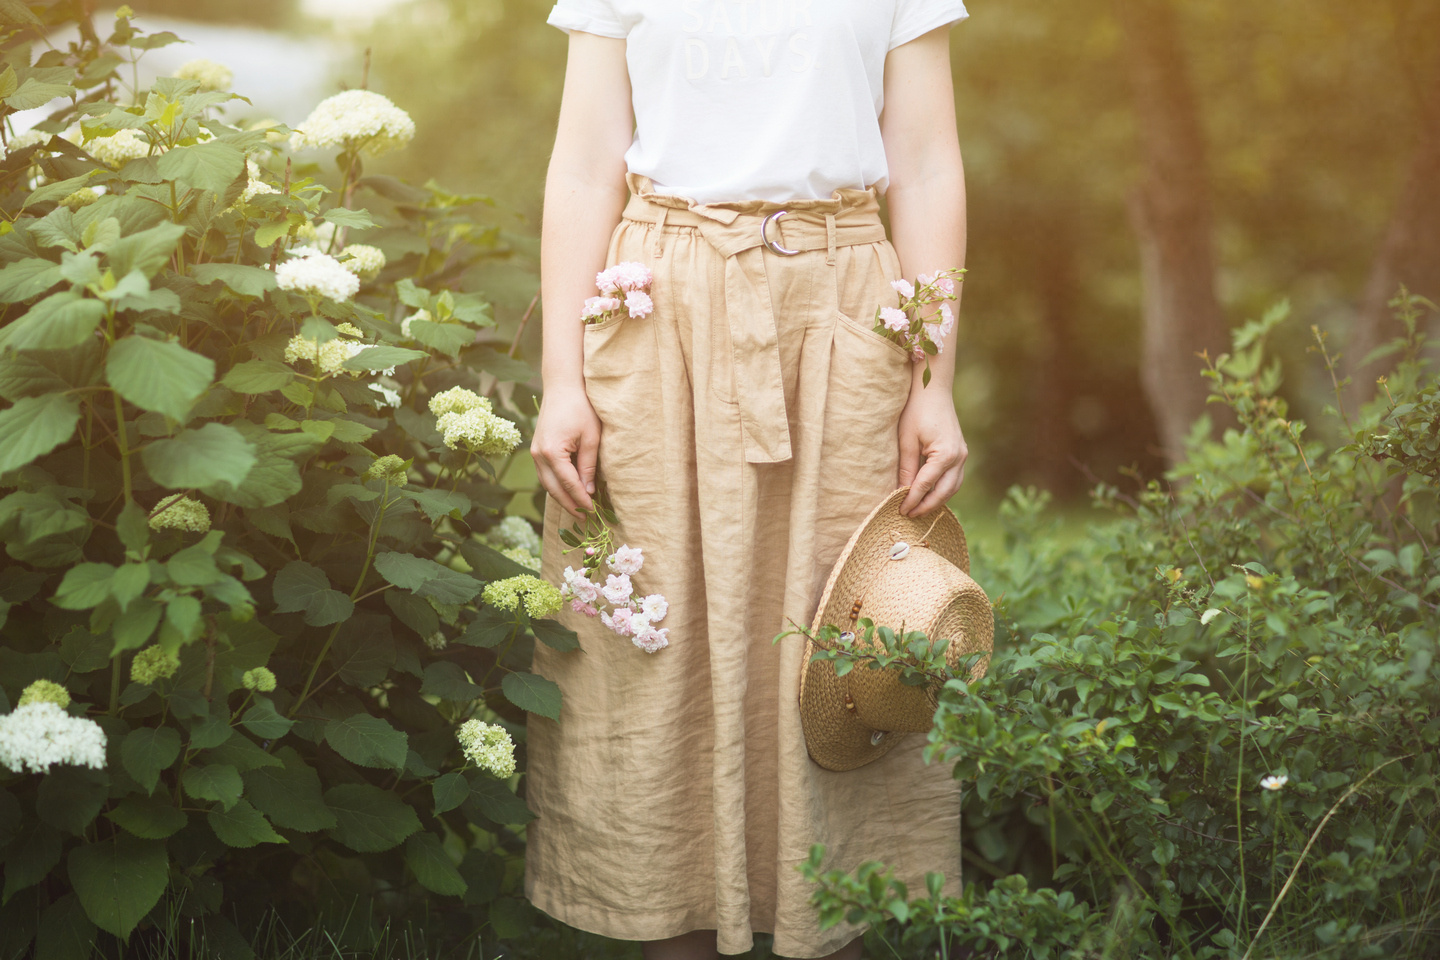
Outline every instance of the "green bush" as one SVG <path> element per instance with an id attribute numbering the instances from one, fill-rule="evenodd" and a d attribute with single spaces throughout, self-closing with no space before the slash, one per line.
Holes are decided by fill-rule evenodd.
<path id="1" fill-rule="evenodd" d="M 1278 394 L 1281 370 L 1265 358 L 1266 337 L 1286 316 L 1283 308 L 1236 331 L 1234 350 L 1209 367 L 1215 400 L 1233 409 L 1240 425 L 1213 443 L 1197 432 L 1172 488 L 1151 482 L 1132 497 L 1108 486 L 1095 491 L 1097 505 L 1121 514 L 1078 543 L 1061 546 L 1047 526 L 1044 497 L 1016 490 L 1001 509 L 1008 532 L 1003 550 L 976 558 L 977 578 L 997 601 L 997 654 L 986 678 L 970 686 L 952 678 L 943 693 L 927 751 L 967 784 L 964 811 L 970 882 L 960 898 L 913 897 L 876 863 L 853 875 L 824 871 L 822 850 L 804 868 L 821 886 L 816 901 L 828 923 L 847 915 L 888 926 L 888 936 L 913 950 L 972 948 L 996 957 L 1434 957 L 1440 950 L 1440 784 L 1440 670 L 1435 661 L 1440 623 L 1440 527 L 1434 454 L 1440 382 L 1426 368 L 1420 301 L 1404 297 L 1397 305 L 1408 330 L 1398 367 L 1354 424 L 1337 415 L 1338 444 L 1312 439 Z M 1331 371 L 1335 363 L 1316 331 L 1316 348 Z"/>
<path id="2" fill-rule="evenodd" d="M 27 689 L 99 724 L 106 740 L 104 767 L 0 768 L 0 956 L 81 957 L 154 929 L 157 917 L 177 909 L 216 951 L 248 955 L 231 921 L 270 904 L 302 928 L 363 901 L 367 925 L 425 916 L 429 930 L 493 943 L 526 930 L 532 914 L 517 894 L 525 810 L 507 739 L 523 740 L 525 711 L 559 717 L 559 689 L 527 671 L 534 640 L 572 650 L 575 635 L 533 614 L 559 604 L 553 588 L 522 580 L 529 603 L 486 584 L 531 574 L 539 544 L 529 520 L 502 517 L 514 494 L 501 481 L 528 418 L 497 385 L 531 380 L 531 368 L 476 337 L 495 324 L 486 301 L 461 285 L 468 266 L 508 255 L 497 235 L 467 216 L 481 199 L 364 173 L 365 157 L 408 140 L 408 117 L 376 95 L 350 91 L 308 121 L 304 142 L 332 146 L 339 182 L 288 154 L 292 131 L 277 125 L 242 128 L 222 119 L 243 98 L 202 86 L 216 71 L 131 89 L 133 60 L 176 37 L 138 31 L 123 7 L 104 41 L 74 3 L 3 4 L 6 39 L 0 82 L 6 154 L 0 173 L 0 397 L 0 701 L 3 715 Z M 79 25 L 79 41 L 35 55 L 28 38 L 61 24 Z M 17 138 L 10 115 L 61 98 L 69 103 Z M 0 730 L 0 757 L 35 741 L 15 725 Z"/>

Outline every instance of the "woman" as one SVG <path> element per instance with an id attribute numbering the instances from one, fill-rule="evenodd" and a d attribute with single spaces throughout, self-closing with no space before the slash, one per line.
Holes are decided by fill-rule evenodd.
<path id="1" fill-rule="evenodd" d="M 807 757 L 796 704 L 802 638 L 772 639 L 792 624 L 808 624 L 829 569 L 858 523 L 895 485 L 912 485 L 901 511 L 911 516 L 942 506 L 962 481 L 966 448 L 951 398 L 955 331 L 947 331 L 928 386 L 906 350 L 873 330 L 876 308 L 896 305 L 892 281 L 963 266 L 965 247 L 963 175 L 954 122 L 947 28 L 966 15 L 960 0 L 559 0 L 548 21 L 571 34 L 563 100 L 547 182 L 542 236 L 543 402 L 531 450 L 547 493 L 543 574 L 554 582 L 581 558 L 559 540 L 559 529 L 590 512 L 601 479 L 619 520 L 613 542 L 643 549 L 642 592 L 667 597 L 667 647 L 649 655 L 581 613 L 565 614 L 584 651 L 537 650 L 535 668 L 563 689 L 562 721 L 531 717 L 527 798 L 537 817 L 527 837 L 527 893 L 538 908 L 578 928 L 643 943 L 647 960 L 707 958 L 749 950 L 753 931 L 773 932 L 777 955 L 857 959 L 860 929 L 846 924 L 822 933 L 797 864 L 822 842 L 829 866 L 852 869 L 865 859 L 886 859 L 913 888 L 933 869 L 959 884 L 958 791 L 944 766 L 926 767 L 917 736 L 871 765 L 841 774 L 821 769 Z M 582 304 L 596 293 L 596 272 L 624 261 L 648 267 L 653 310 L 581 325 Z M 875 196 L 886 194 L 893 244 L 881 228 Z"/>

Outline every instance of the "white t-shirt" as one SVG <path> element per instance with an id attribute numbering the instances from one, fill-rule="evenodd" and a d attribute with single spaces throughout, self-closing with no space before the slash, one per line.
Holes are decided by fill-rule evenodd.
<path id="1" fill-rule="evenodd" d="M 838 188 L 886 187 L 889 175 L 878 121 L 883 105 L 883 67 L 888 51 L 927 32 L 966 18 L 963 0 L 558 0 L 547 21 L 562 29 L 624 39 L 637 129 L 625 158 L 629 171 L 650 177 L 660 192 L 703 201 L 827 198 Z"/>

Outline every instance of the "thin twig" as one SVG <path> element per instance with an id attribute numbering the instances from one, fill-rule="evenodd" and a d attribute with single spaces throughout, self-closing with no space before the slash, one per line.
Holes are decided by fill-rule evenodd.
<path id="1" fill-rule="evenodd" d="M 529 305 L 521 317 L 514 337 L 507 353 L 512 359 L 515 355 L 523 333 L 540 299 L 540 294 L 538 289 Z"/>

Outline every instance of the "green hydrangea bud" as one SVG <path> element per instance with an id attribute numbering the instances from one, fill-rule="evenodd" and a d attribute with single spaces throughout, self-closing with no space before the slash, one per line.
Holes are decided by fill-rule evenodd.
<path id="1" fill-rule="evenodd" d="M 266 693 L 276 690 L 277 680 L 272 671 L 262 666 L 245 671 L 242 676 L 242 684 L 248 690 Z"/>
<path id="2" fill-rule="evenodd" d="M 377 459 L 367 470 L 364 475 L 365 480 L 382 480 L 393 486 L 404 486 L 408 481 L 408 463 L 397 455 L 387 455 Z"/>
<path id="3" fill-rule="evenodd" d="M 154 686 L 160 679 L 168 679 L 176 673 L 180 665 L 179 657 L 165 651 L 158 646 L 150 646 L 136 654 L 131 663 L 130 675 L 132 680 L 138 683 Z"/>
<path id="4" fill-rule="evenodd" d="M 71 703 L 71 698 L 66 688 L 60 684 L 47 679 L 38 679 L 25 688 L 17 701 L 16 708 L 22 707 L 28 704 L 46 702 L 55 704 L 62 709 L 66 708 Z"/>
<path id="5" fill-rule="evenodd" d="M 500 726 L 486 723 L 477 719 L 470 719 L 457 730 L 457 738 L 467 759 L 497 778 L 507 779 L 516 772 L 516 764 L 514 753 L 514 744 L 509 734 Z"/>
<path id="6" fill-rule="evenodd" d="M 492 582 L 484 588 L 482 599 L 487 604 L 503 611 L 514 611 L 523 599 L 526 613 L 533 618 L 547 617 L 559 610 L 564 601 L 557 587 L 535 576 L 523 575 Z"/>
<path id="7" fill-rule="evenodd" d="M 211 526 L 211 519 L 207 508 L 200 502 L 176 493 L 160 501 L 148 519 L 148 524 L 153 530 L 170 529 L 177 529 L 201 533 L 207 532 Z"/>

